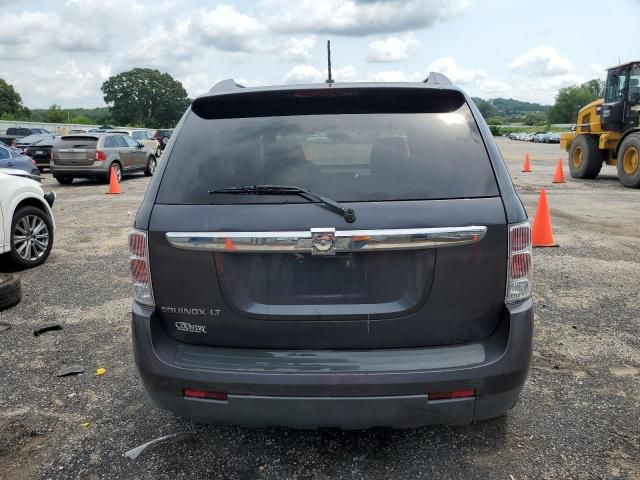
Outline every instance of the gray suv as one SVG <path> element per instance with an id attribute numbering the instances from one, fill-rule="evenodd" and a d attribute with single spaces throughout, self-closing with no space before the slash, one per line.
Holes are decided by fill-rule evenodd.
<path id="1" fill-rule="evenodd" d="M 53 147 L 50 168 L 53 175 L 60 184 L 71 184 L 74 178 L 93 178 L 108 182 L 112 166 L 120 182 L 124 175 L 143 171 L 146 176 L 152 176 L 156 168 L 156 158 L 154 153 L 144 148 L 142 144 L 127 135 L 106 133 L 88 133 L 62 136 L 56 140 Z"/>
<path id="2" fill-rule="evenodd" d="M 515 404 L 527 376 L 532 348 L 531 247 L 529 222 L 490 131 L 472 100 L 441 75 L 431 73 L 424 83 L 320 84 L 245 89 L 226 80 L 193 102 L 178 125 L 140 207 L 129 240 L 134 299 L 132 325 L 135 360 L 144 384 L 154 404 L 195 421 L 263 426 L 367 428 L 374 426 L 411 427 L 434 423 L 465 424 L 502 415 Z"/>

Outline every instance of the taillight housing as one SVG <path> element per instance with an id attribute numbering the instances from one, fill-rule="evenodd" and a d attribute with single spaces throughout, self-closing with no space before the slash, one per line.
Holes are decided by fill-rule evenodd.
<path id="1" fill-rule="evenodd" d="M 148 238 L 146 232 L 138 230 L 132 230 L 129 235 L 128 239 L 130 256 L 130 269 L 132 277 L 134 300 L 142 305 L 154 306 L 154 301 L 149 264 L 148 247 Z"/>
<path id="2" fill-rule="evenodd" d="M 527 221 L 522 223 L 511 225 L 509 227 L 509 240 L 508 244 L 509 251 L 507 273 L 507 280 L 505 300 L 506 304 L 513 304 L 521 302 L 531 297 L 532 291 L 532 254 L 531 231 L 530 223 Z"/>
<path id="3" fill-rule="evenodd" d="M 95 153 L 95 161 L 104 161 L 106 160 L 106 156 L 105 152 L 98 150 Z"/>

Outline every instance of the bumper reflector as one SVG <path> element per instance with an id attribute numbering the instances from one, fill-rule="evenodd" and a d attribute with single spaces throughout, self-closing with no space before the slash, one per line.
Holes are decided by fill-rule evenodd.
<path id="1" fill-rule="evenodd" d="M 447 399 L 468 398 L 475 397 L 475 389 L 462 389 L 464 390 L 459 390 L 447 392 L 440 392 L 428 393 L 428 400 L 443 400 Z"/>
<path id="2" fill-rule="evenodd" d="M 194 398 L 199 398 L 215 400 L 223 401 L 227 401 L 227 393 L 219 392 L 211 392 L 194 389 L 183 389 L 183 397 Z"/>

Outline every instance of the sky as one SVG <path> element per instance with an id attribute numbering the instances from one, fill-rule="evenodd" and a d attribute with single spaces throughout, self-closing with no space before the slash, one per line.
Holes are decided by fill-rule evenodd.
<path id="1" fill-rule="evenodd" d="M 333 77 L 337 81 L 423 81 L 431 70 L 443 73 L 473 96 L 486 98 L 503 97 L 552 104 L 558 88 L 605 76 L 604 68 L 629 60 L 640 60 L 636 28 L 640 23 L 640 0 L 510 0 L 226 0 L 222 2 L 195 0 L 75 0 L 60 1 L 0 0 L 0 76 L 13 85 L 29 108 L 46 108 L 55 103 L 67 108 L 105 106 L 100 87 L 108 77 L 140 66 L 167 72 L 183 84 L 191 98 L 206 92 L 221 79 L 232 78 L 246 86 L 322 82 L 326 77 L 326 39 L 332 42 Z"/>

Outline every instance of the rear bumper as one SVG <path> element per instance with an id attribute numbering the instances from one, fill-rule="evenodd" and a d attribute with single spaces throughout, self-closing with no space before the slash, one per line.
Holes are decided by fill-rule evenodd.
<path id="1" fill-rule="evenodd" d="M 86 166 L 81 167 L 59 166 L 54 164 L 50 164 L 50 170 L 53 176 L 64 176 L 80 178 L 89 178 L 106 177 L 110 170 L 102 165 L 98 167 Z"/>
<path id="2" fill-rule="evenodd" d="M 516 401 L 525 381 L 530 362 L 533 332 L 533 310 L 531 300 L 506 310 L 499 328 L 487 339 L 472 344 L 418 349 L 397 349 L 369 351 L 273 351 L 218 348 L 188 345 L 178 342 L 166 334 L 152 309 L 134 304 L 132 324 L 134 352 L 137 366 L 146 389 L 155 405 L 203 423 L 230 423 L 249 426 L 283 425 L 298 428 L 334 427 L 361 428 L 384 426 L 403 428 L 432 424 L 465 424 L 498 416 L 506 412 Z M 428 392 L 444 392 L 474 388 L 477 397 L 446 400 L 427 400 Z M 184 388 L 228 393 L 227 401 L 186 398 L 181 394 Z"/>

